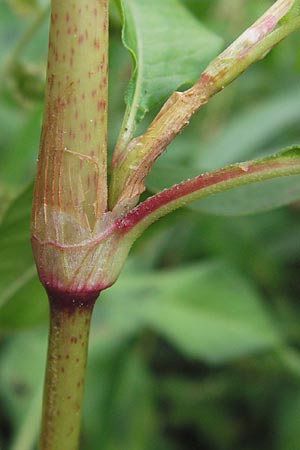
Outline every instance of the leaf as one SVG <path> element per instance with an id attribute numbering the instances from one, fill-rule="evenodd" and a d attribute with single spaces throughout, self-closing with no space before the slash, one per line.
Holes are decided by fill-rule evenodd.
<path id="1" fill-rule="evenodd" d="M 90 353 L 90 358 L 85 393 L 83 433 L 84 448 L 103 448 L 110 450 L 123 448 L 133 450 L 148 449 L 152 448 L 150 444 L 151 438 L 156 431 L 155 426 L 157 421 L 154 412 L 154 405 L 151 397 L 152 391 L 152 381 L 144 365 L 143 358 L 136 352 L 132 352 L 129 346 L 121 344 L 116 351 L 110 353 L 108 359 L 103 359 L 103 355 L 99 351 Z"/>
<path id="2" fill-rule="evenodd" d="M 177 0 L 154 0 L 150 2 L 146 0 L 122 0 L 123 13 L 124 17 L 123 42 L 126 48 L 130 51 L 133 61 L 133 72 L 126 96 L 126 102 L 130 112 L 127 126 L 134 129 L 135 125 L 144 117 L 145 113 L 168 97 L 173 91 L 181 86 L 194 82 L 209 61 L 220 49 L 221 39 L 209 31 Z"/>
<path id="3" fill-rule="evenodd" d="M 36 391 L 28 405 L 26 413 L 23 421 L 20 425 L 17 431 L 16 435 L 10 448 L 10 450 L 31 450 L 34 446 L 38 439 L 38 435 L 40 428 L 40 419 L 42 412 L 42 382 L 39 383 L 41 384 L 37 386 Z"/>
<path id="4" fill-rule="evenodd" d="M 44 320 L 47 316 L 48 307 L 43 288 L 38 281 L 30 244 L 29 227 L 30 214 L 32 194 L 32 184 L 14 201 L 6 213 L 0 226 L 0 252 L 1 256 L 0 265 L 0 331 L 37 324 Z"/>
<path id="5" fill-rule="evenodd" d="M 104 302 L 102 312 L 105 318 L 109 316 L 117 329 L 117 324 L 124 329 L 124 323 L 136 322 L 141 327 L 151 327 L 161 334 L 186 355 L 208 361 L 212 363 L 221 363 L 236 358 L 272 348 L 278 345 L 280 338 L 258 294 L 249 283 L 227 264 L 204 263 L 176 270 L 156 272 L 147 276 L 120 278 L 117 284 L 103 294 Z"/>
<path id="6" fill-rule="evenodd" d="M 15 132 L 14 137 L 10 139 L 6 146 L 8 150 L 2 156 L 1 161 L 0 174 L 1 180 L 5 181 L 7 184 L 21 186 L 25 184 L 31 175 L 32 178 L 36 162 L 36 156 L 39 145 L 41 109 L 36 107 L 35 110 L 27 114 L 27 117 L 23 119 L 23 125 Z"/>
<path id="7" fill-rule="evenodd" d="M 11 8 L 18 14 L 22 15 L 31 14 L 37 11 L 39 6 L 37 0 L 8 0 L 8 2 Z"/>
<path id="8" fill-rule="evenodd" d="M 274 450 L 297 450 L 300 445 L 299 413 L 300 401 L 300 396 L 299 387 L 291 386 L 288 390 L 288 388 L 280 394 L 275 418 L 273 426 L 274 432 Z"/>
<path id="9" fill-rule="evenodd" d="M 43 380 L 47 341 L 45 330 L 39 330 L 32 332 L 24 332 L 10 338 L 1 353 L 0 390 L 5 412 L 11 418 L 11 422 L 15 431 L 20 428 L 34 398 L 39 394 L 41 398 L 41 385 Z M 36 420 L 37 428 L 39 420 Z"/>
<path id="10" fill-rule="evenodd" d="M 237 216 L 258 213 L 271 210 L 300 200 L 300 175 L 290 176 L 258 182 L 250 185 L 236 187 L 227 191 L 221 192 L 187 205 L 188 208 L 202 213 L 227 216 Z M 149 190 L 153 192 L 157 192 L 184 179 L 190 178 L 196 175 L 196 169 L 172 164 L 158 164 L 154 171 L 148 176 L 146 184 Z"/>
<path id="11" fill-rule="evenodd" d="M 283 132 L 298 124 L 300 117 L 299 105 L 300 97 L 300 89 L 298 85 L 292 89 L 270 97 L 259 103 L 257 102 L 253 106 L 248 106 L 243 110 L 236 114 L 224 123 L 223 127 L 203 143 L 199 143 L 197 154 L 194 150 L 194 158 L 192 164 L 206 171 L 228 164 L 258 156 L 262 156 L 262 151 L 275 143 Z"/>

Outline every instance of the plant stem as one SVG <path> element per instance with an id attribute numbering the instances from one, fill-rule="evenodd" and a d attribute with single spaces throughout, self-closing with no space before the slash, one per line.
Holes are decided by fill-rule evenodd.
<path id="1" fill-rule="evenodd" d="M 90 0 L 86 2 L 79 0 L 51 0 L 49 44 L 45 102 L 41 139 L 34 193 L 31 229 L 33 251 L 40 279 L 45 286 L 75 292 L 94 290 L 101 285 L 101 280 L 92 280 L 93 286 L 86 286 L 95 263 L 89 265 L 86 261 L 90 256 L 88 245 L 92 238 L 92 234 L 100 228 L 103 216 L 107 209 L 107 100 L 108 0 Z M 81 248 L 84 242 L 86 249 Z"/>
<path id="2" fill-rule="evenodd" d="M 81 409 L 87 357 L 88 341 L 91 315 L 97 294 L 69 296 L 64 293 L 53 292 L 49 294 L 50 312 L 50 325 L 48 351 L 43 404 L 42 425 L 39 450 L 77 450 L 79 445 Z"/>
<path id="3" fill-rule="evenodd" d="M 174 185 L 148 198 L 139 204 L 125 215 L 117 220 L 116 224 L 122 234 L 127 234 L 129 240 L 135 239 L 150 225 L 161 217 L 190 202 L 204 198 L 210 195 L 236 187 L 283 176 L 300 175 L 300 152 L 298 146 L 286 150 L 276 155 L 258 160 L 249 161 L 233 164 L 223 168 L 208 172 Z"/>

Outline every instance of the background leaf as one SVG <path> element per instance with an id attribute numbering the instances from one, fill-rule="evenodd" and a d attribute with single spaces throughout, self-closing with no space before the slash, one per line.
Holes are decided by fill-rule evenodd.
<path id="1" fill-rule="evenodd" d="M 244 160 L 261 156 L 267 153 L 278 151 L 282 145 L 287 146 L 293 144 L 290 142 L 291 136 L 288 136 L 286 142 L 282 141 L 282 133 L 289 130 L 299 122 L 300 116 L 299 108 L 300 94 L 299 86 L 294 86 L 293 89 L 285 89 L 284 93 L 274 93 L 262 101 L 258 100 L 252 105 L 244 107 L 242 111 L 232 117 L 223 124 L 214 134 L 204 137 L 203 142 L 200 140 L 195 151 L 192 151 L 191 159 L 193 163 L 204 170 L 211 170 L 221 166 Z"/>
<path id="2" fill-rule="evenodd" d="M 0 332 L 7 331 L 19 327 L 27 326 L 39 323 L 47 318 L 48 307 L 44 291 L 38 280 L 31 250 L 29 232 L 30 208 L 32 200 L 32 184 L 15 201 L 10 207 L 6 213 L 0 226 L 0 247 L 1 251 L 0 270 Z"/>
<path id="3" fill-rule="evenodd" d="M 161 272 L 151 275 L 140 275 L 138 280 L 125 279 L 123 284 L 121 278 L 117 284 L 108 291 L 103 293 L 104 301 L 102 312 L 105 316 L 106 305 L 110 305 L 109 312 L 112 318 L 112 324 L 116 321 L 121 329 L 123 324 L 134 320 L 140 326 L 150 326 L 163 335 L 181 351 L 190 356 L 212 362 L 223 362 L 244 355 L 278 345 L 280 338 L 277 334 L 270 318 L 262 305 L 260 297 L 250 285 L 232 269 L 222 264 L 202 264 L 172 271 Z"/>

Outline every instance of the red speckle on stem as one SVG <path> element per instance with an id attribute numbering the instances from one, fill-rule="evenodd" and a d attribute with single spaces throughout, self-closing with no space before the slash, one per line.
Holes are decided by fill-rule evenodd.
<path id="1" fill-rule="evenodd" d="M 100 99 L 102 100 L 98 100 L 97 105 L 97 111 L 100 112 L 101 110 L 105 110 L 106 106 L 106 103 L 104 99 Z"/>
<path id="2" fill-rule="evenodd" d="M 100 43 L 99 39 L 95 38 L 94 39 L 93 44 L 94 48 L 99 49 L 100 47 Z"/>
<path id="3" fill-rule="evenodd" d="M 94 183 L 95 184 L 93 185 L 97 187 L 98 183 L 98 174 L 95 172 L 93 176 Z"/>

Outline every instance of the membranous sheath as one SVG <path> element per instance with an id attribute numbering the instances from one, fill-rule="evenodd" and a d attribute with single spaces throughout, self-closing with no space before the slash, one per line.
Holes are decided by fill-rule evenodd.
<path id="1" fill-rule="evenodd" d="M 51 12 L 45 104 L 34 196 L 31 233 L 34 253 L 40 277 L 45 286 L 73 290 L 77 290 L 94 277 L 91 273 L 79 275 L 80 268 L 87 264 L 91 265 L 93 242 L 106 226 L 109 219 L 107 212 L 107 70 L 108 20 L 107 1 L 51 0 Z M 93 280 L 93 287 L 103 282 Z"/>

